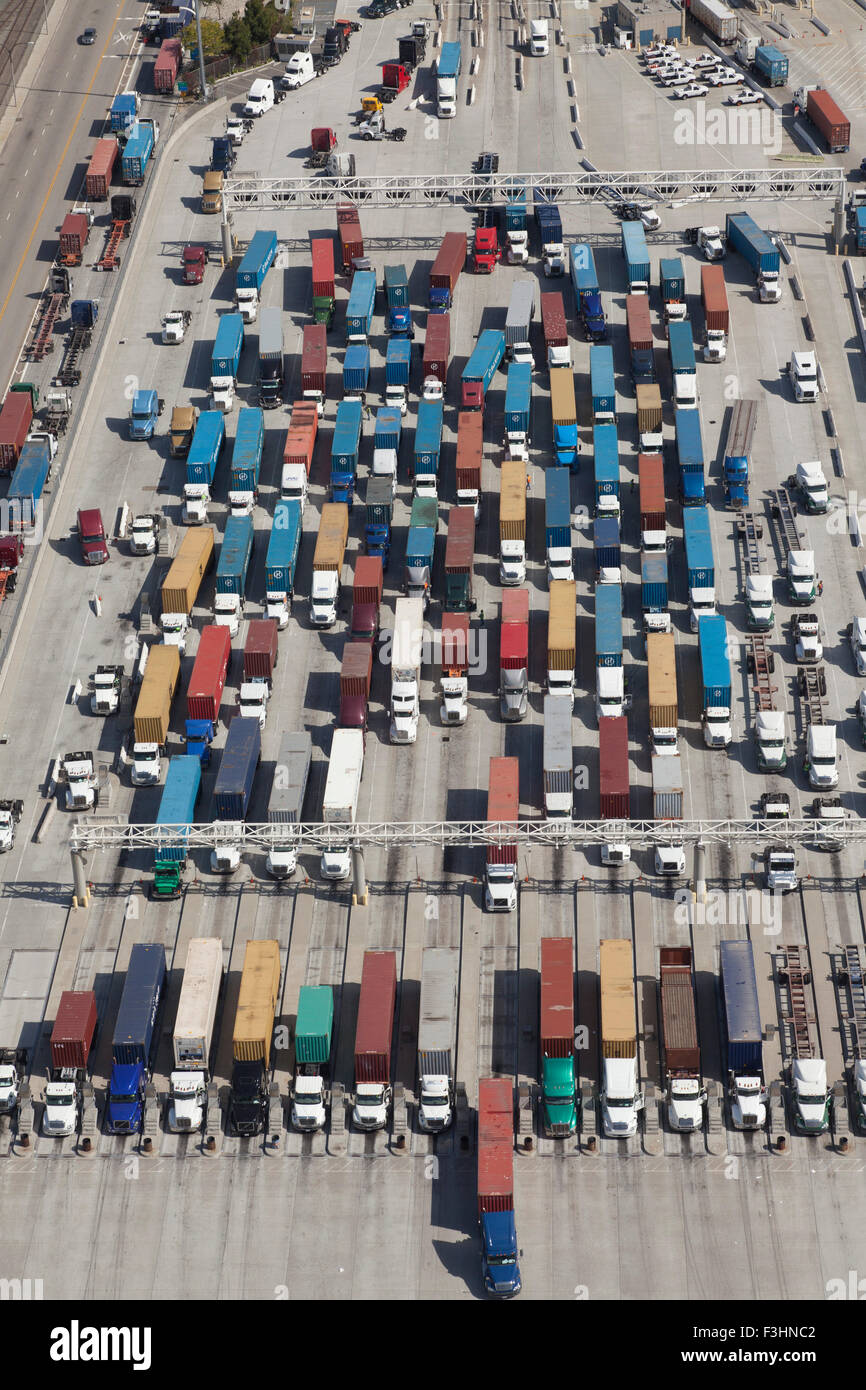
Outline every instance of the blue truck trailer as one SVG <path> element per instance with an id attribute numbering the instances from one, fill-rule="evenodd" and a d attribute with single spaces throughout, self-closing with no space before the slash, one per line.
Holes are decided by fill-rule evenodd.
<path id="1" fill-rule="evenodd" d="M 506 233 L 510 231 L 524 231 L 526 227 L 526 196 L 524 191 L 519 196 L 515 195 L 509 202 L 504 205 L 503 216 L 503 229 Z"/>
<path id="2" fill-rule="evenodd" d="M 154 130 L 152 125 L 136 121 L 130 128 L 126 144 L 121 154 L 121 176 L 123 184 L 131 186 L 141 186 L 144 182 L 146 171 L 154 150 Z"/>
<path id="3" fill-rule="evenodd" d="M 593 426 L 595 509 L 597 516 L 609 515 L 620 516 L 620 474 L 619 449 L 616 424 L 603 424 Z"/>
<path id="4" fill-rule="evenodd" d="M 364 403 L 369 380 L 370 364 L 370 350 L 367 342 L 353 342 L 348 345 L 345 353 L 342 377 L 343 399 L 355 399 Z"/>
<path id="5" fill-rule="evenodd" d="M 48 481 L 51 474 L 51 450 L 47 440 L 26 440 L 21 450 L 9 487 L 6 500 L 7 510 L 6 526 L 10 531 L 21 532 L 34 529 Z"/>
<path id="6" fill-rule="evenodd" d="M 183 518 L 185 522 L 201 524 L 206 520 L 207 506 L 213 495 L 216 469 L 225 442 L 225 423 L 223 414 L 220 410 L 201 411 L 196 425 L 186 462 Z"/>
<path id="7" fill-rule="evenodd" d="M 247 320 L 255 317 L 255 311 L 266 275 L 274 261 L 277 250 L 277 231 L 260 230 L 254 234 L 236 272 L 236 290 L 239 309 L 243 312 L 245 306 L 252 311 Z"/>
<path id="8" fill-rule="evenodd" d="M 330 501 L 341 502 L 351 505 L 354 499 L 354 488 L 357 471 L 363 412 L 361 402 L 357 400 L 350 401 L 344 400 L 338 404 L 331 450 Z"/>
<path id="9" fill-rule="evenodd" d="M 621 667 L 623 655 L 622 591 L 620 583 L 597 587 L 595 598 L 595 667 Z"/>
<path id="10" fill-rule="evenodd" d="M 668 323 L 668 333 L 673 381 L 674 404 L 677 409 L 696 409 L 698 404 L 696 362 L 691 324 L 687 318 L 683 321 Z"/>
<path id="11" fill-rule="evenodd" d="M 695 506 L 702 506 L 705 501 L 704 460 L 699 411 L 694 409 L 675 409 L 674 413 L 677 451 L 680 471 L 680 489 L 682 505 L 686 509 Z"/>
<path id="12" fill-rule="evenodd" d="M 726 620 L 720 614 L 700 614 L 698 622 L 699 649 L 701 665 L 703 722 L 705 743 L 710 747 L 725 747 L 731 740 L 731 706 L 732 688 Z"/>
<path id="13" fill-rule="evenodd" d="M 229 502 L 232 516 L 249 515 L 258 497 L 258 488 L 264 438 L 264 414 L 260 408 L 242 408 L 239 413 L 237 429 L 233 447 L 230 471 Z"/>
<path id="14" fill-rule="evenodd" d="M 369 477 L 367 484 L 365 498 L 365 528 L 364 537 L 366 554 L 373 556 L 381 556 L 383 569 L 387 569 L 390 553 L 391 536 L 393 515 L 394 491 L 392 480 L 384 477 Z"/>
<path id="15" fill-rule="evenodd" d="M 760 298 L 764 302 L 777 302 L 781 296 L 781 287 L 779 282 L 780 262 L 780 253 L 766 232 L 759 228 L 751 216 L 745 213 L 734 213 L 726 216 L 726 238 L 730 248 L 742 255 L 755 275 Z"/>
<path id="16" fill-rule="evenodd" d="M 179 827 L 154 850 L 154 876 L 151 893 L 156 900 L 175 899 L 181 895 L 181 871 L 188 855 L 189 827 L 194 823 L 196 806 L 201 793 L 201 770 L 205 758 L 199 755 L 177 754 L 170 759 L 156 821 L 156 827 L 168 826 Z M 187 744 L 191 741 L 190 726 L 207 722 L 207 732 L 202 731 L 207 760 L 209 760 L 209 743 L 214 734 L 211 722 L 187 719 Z M 198 733 L 194 728 L 192 738 Z"/>
<path id="17" fill-rule="evenodd" d="M 248 516 L 232 516 L 227 519 L 216 572 L 216 622 L 220 624 L 220 614 L 234 614 L 235 622 L 229 625 L 236 628 L 237 616 L 242 606 L 254 538 L 253 517 Z M 221 603 L 221 599 L 229 601 Z"/>
<path id="18" fill-rule="evenodd" d="M 371 333 L 376 291 L 376 276 L 374 271 L 356 271 L 352 281 L 352 285 L 346 311 L 346 334 L 348 342 L 366 340 Z"/>
<path id="19" fill-rule="evenodd" d="M 559 210 L 555 203 L 535 200 L 534 213 L 538 234 L 540 248 L 552 244 L 561 244 L 563 239 L 561 217 Z"/>
<path id="20" fill-rule="evenodd" d="M 416 496 L 438 496 L 438 480 L 443 426 L 444 406 L 443 401 L 428 401 L 419 401 L 412 462 Z"/>
<path id="21" fill-rule="evenodd" d="M 124 92 L 115 96 L 109 111 L 109 123 L 111 132 L 117 134 L 125 134 L 136 122 L 141 100 L 136 92 Z"/>
<path id="22" fill-rule="evenodd" d="M 596 583 L 600 585 L 621 583 L 621 548 L 619 519 L 614 517 L 597 517 L 593 524 L 593 534 Z"/>
<path id="23" fill-rule="evenodd" d="M 505 349 L 505 333 L 499 330 L 485 329 L 480 333 L 475 347 L 462 372 L 462 409 L 467 410 L 483 410 L 487 392 L 504 355 Z"/>
<path id="24" fill-rule="evenodd" d="M 609 343 L 590 346 L 590 376 L 593 420 L 594 424 L 616 423 L 616 398 L 612 347 Z"/>
<path id="25" fill-rule="evenodd" d="M 789 68 L 788 58 L 773 45 L 763 44 L 756 49 L 752 67 L 765 78 L 770 86 L 783 86 L 787 83 Z"/>
<path id="26" fill-rule="evenodd" d="M 752 944 L 748 939 L 720 941 L 720 985 L 724 1009 L 727 1052 L 728 1090 L 731 1102 L 732 1119 L 736 1128 L 753 1130 L 761 1127 L 766 1119 L 765 1096 L 763 1078 L 762 1033 L 758 992 Z"/>
<path id="27" fill-rule="evenodd" d="M 512 363 L 508 367 L 506 386 L 505 409 L 505 435 L 509 444 L 529 444 L 531 437 L 532 369 L 528 363 Z"/>
<path id="28" fill-rule="evenodd" d="M 414 338 L 414 329 L 411 316 L 408 279 L 405 265 L 388 266 L 384 267 L 384 285 L 387 309 L 386 320 L 386 330 L 389 334 L 410 339 Z"/>
<path id="29" fill-rule="evenodd" d="M 650 261 L 643 224 L 639 221 L 622 221 L 621 226 L 621 241 L 622 251 L 626 264 L 628 293 L 649 293 L 650 281 Z"/>
<path id="30" fill-rule="evenodd" d="M 649 632 L 667 632 L 671 630 L 669 610 L 668 564 L 666 553 L 641 555 L 641 586 L 642 608 L 645 630 Z"/>
<path id="31" fill-rule="evenodd" d="M 391 337 L 387 345 L 385 368 L 386 397 L 388 388 L 402 388 L 402 398 L 405 402 L 405 393 L 408 388 L 411 368 L 411 342 L 406 338 Z"/>
<path id="32" fill-rule="evenodd" d="M 243 317 L 238 313 L 229 313 L 220 318 L 212 351 L 211 364 L 211 388 L 216 407 L 228 412 L 233 402 L 244 338 Z"/>
<path id="33" fill-rule="evenodd" d="M 662 303 L 665 310 L 670 303 L 680 303 L 685 305 L 685 280 L 683 263 L 680 257 L 673 258 L 662 258 L 659 263 L 659 280 Z"/>
<path id="34" fill-rule="evenodd" d="M 413 507 L 414 524 L 410 524 L 407 541 L 404 586 L 406 594 L 411 597 L 421 597 L 425 608 L 429 604 L 432 585 L 432 574 L 436 531 L 434 526 L 426 524 L 419 524 L 417 519 L 420 514 L 420 505 L 418 511 Z"/>
<path id="35" fill-rule="evenodd" d="M 226 742 L 215 781 L 213 793 L 214 820 L 239 822 L 245 819 L 249 805 L 256 771 L 261 757 L 261 733 L 258 719 L 235 717 L 230 724 Z"/>
<path id="36" fill-rule="evenodd" d="M 159 1038 L 156 1026 L 166 975 L 165 948 L 160 944 L 135 944 L 131 951 L 112 1042 L 112 1060 L 106 1120 L 107 1131 L 114 1134 L 139 1133 L 142 1127 L 145 1104 L 145 1090 L 148 1083 L 155 1039 Z"/>
<path id="37" fill-rule="evenodd" d="M 687 581 L 691 611 L 691 631 L 697 631 L 697 618 L 701 611 L 715 612 L 715 574 L 709 512 L 705 504 L 686 509 L 683 513 L 684 538 L 687 572 Z"/>
<path id="38" fill-rule="evenodd" d="M 276 503 L 269 539 L 265 565 L 265 601 L 267 617 L 276 620 L 280 629 L 287 626 L 293 598 L 294 583 L 302 531 L 302 513 L 300 501 L 283 500 Z"/>
<path id="39" fill-rule="evenodd" d="M 570 247 L 570 273 L 578 316 L 588 340 L 593 343 L 603 342 L 607 335 L 607 328 L 592 248 L 588 243 L 576 243 Z"/>
<path id="40" fill-rule="evenodd" d="M 855 242 L 855 248 L 859 254 L 866 252 L 866 207 L 857 207 L 854 212 L 854 222 L 853 226 Z"/>
<path id="41" fill-rule="evenodd" d="M 574 580 L 573 565 L 571 509 L 571 483 L 569 470 L 549 466 L 545 471 L 545 534 L 548 577 L 550 583 L 557 579 Z"/>

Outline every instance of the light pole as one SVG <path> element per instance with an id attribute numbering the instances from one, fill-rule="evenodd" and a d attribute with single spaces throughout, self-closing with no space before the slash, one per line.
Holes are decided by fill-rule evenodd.
<path id="1" fill-rule="evenodd" d="M 206 102 L 210 100 L 210 91 L 206 84 L 204 58 L 199 8 L 200 10 L 200 0 L 194 0 L 194 11 L 196 28 L 200 76 L 202 100 Z"/>
<path id="2" fill-rule="evenodd" d="M 12 89 L 13 105 L 18 108 L 15 73 L 13 59 L 16 48 L 23 46 L 30 46 L 35 42 L 34 38 L 29 40 L 21 41 L 11 47 L 9 55 L 12 80 Z"/>

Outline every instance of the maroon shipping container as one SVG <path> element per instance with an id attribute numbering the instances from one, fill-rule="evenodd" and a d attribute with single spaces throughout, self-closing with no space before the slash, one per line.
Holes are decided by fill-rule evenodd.
<path id="1" fill-rule="evenodd" d="M 825 89 L 814 89 L 807 94 L 807 115 L 825 140 L 831 153 L 847 152 L 850 145 L 850 121 Z"/>
<path id="2" fill-rule="evenodd" d="M 475 516 L 473 507 L 451 506 L 449 514 L 445 561 L 445 574 L 470 573 L 473 565 L 475 538 Z"/>
<path id="3" fill-rule="evenodd" d="M 50 1042 L 51 1067 L 55 1069 L 68 1068 L 82 1070 L 86 1068 L 97 1022 L 97 1009 L 94 991 L 64 991 L 60 999 Z"/>
<path id="4" fill-rule="evenodd" d="M 67 264 L 80 264 L 84 247 L 87 242 L 90 230 L 87 216 L 83 213 L 73 213 L 66 215 L 61 227 L 59 236 L 61 259 Z"/>
<path id="5" fill-rule="evenodd" d="M 334 277 L 334 244 L 331 236 L 314 237 L 311 244 L 312 254 L 312 292 L 314 297 L 333 298 L 335 294 Z"/>
<path id="6" fill-rule="evenodd" d="M 644 294 L 631 294 L 626 297 L 627 324 L 629 344 L 632 350 L 643 351 L 653 350 L 653 337 L 648 296 Z"/>
<path id="7" fill-rule="evenodd" d="M 727 333 L 729 329 L 729 312 L 723 268 L 719 265 L 708 265 L 701 268 L 701 294 L 705 315 L 707 330 L 719 330 Z"/>
<path id="8" fill-rule="evenodd" d="M 639 501 L 642 531 L 664 531 L 666 527 L 666 510 L 663 459 L 659 454 L 638 454 L 639 482 Z"/>
<path id="9" fill-rule="evenodd" d="M 540 295 L 542 323 L 546 348 L 568 346 L 568 337 L 566 319 L 562 294 L 558 292 L 547 292 Z"/>
<path id="10" fill-rule="evenodd" d="M 162 42 L 159 54 L 154 65 L 153 74 L 154 90 L 160 93 L 172 93 L 180 69 L 182 56 L 182 46 L 180 38 L 168 38 Z"/>
<path id="11" fill-rule="evenodd" d="M 666 1070 L 669 1074 L 682 1073 L 695 1075 L 700 1073 L 700 1053 L 698 1041 L 692 973 L 692 953 L 690 948 L 660 948 L 660 972 L 662 1023 Z"/>
<path id="12" fill-rule="evenodd" d="M 600 819 L 629 819 L 629 765 L 627 717 L 621 716 L 602 718 L 599 722 L 600 789 Z"/>
<path id="13" fill-rule="evenodd" d="M 250 680 L 259 678 L 270 681 L 278 660 L 278 625 L 276 619 L 257 619 L 249 621 L 244 653 L 244 680 Z"/>
<path id="14" fill-rule="evenodd" d="M 574 1050 L 574 990 L 572 941 L 568 938 L 546 938 L 541 938 L 541 986 L 540 1019 L 541 1052 L 543 1056 L 554 1058 L 570 1057 Z"/>
<path id="15" fill-rule="evenodd" d="M 345 204 L 337 206 L 337 220 L 341 246 L 343 271 L 351 271 L 353 258 L 364 257 L 364 248 L 358 211 L 354 206 Z"/>
<path id="16" fill-rule="evenodd" d="M 396 953 L 392 951 L 365 951 L 364 955 L 355 1039 L 354 1067 L 356 1083 L 388 1084 L 390 1079 L 391 1044 L 396 996 Z"/>
<path id="17" fill-rule="evenodd" d="M 327 349 L 327 330 L 325 324 L 313 324 L 305 327 L 303 333 L 301 371 L 301 383 L 302 391 L 308 390 L 325 392 L 326 384 Z"/>
<path id="18" fill-rule="evenodd" d="M 490 759 L 488 802 L 486 820 L 494 822 L 517 822 L 519 810 L 519 760 L 515 757 L 495 757 Z M 515 864 L 517 860 L 517 842 L 508 844 L 487 846 L 487 862 L 491 864 Z"/>
<path id="19" fill-rule="evenodd" d="M 450 354 L 450 317 L 446 314 L 428 315 L 423 357 L 423 377 L 435 376 L 445 388 Z"/>
<path id="20" fill-rule="evenodd" d="M 465 266 L 467 251 L 467 239 L 465 233 L 449 232 L 443 238 L 430 274 L 430 287 L 449 290 L 453 294 L 457 279 Z"/>
<path id="21" fill-rule="evenodd" d="M 117 140 L 113 137 L 99 140 L 96 145 L 86 175 L 86 191 L 88 198 L 96 200 L 108 199 L 113 171 L 119 150 Z"/>
<path id="22" fill-rule="evenodd" d="M 442 615 L 441 638 L 441 668 L 444 673 L 451 673 L 456 676 L 467 673 L 469 662 L 469 616 L 465 614 L 447 614 Z"/>
<path id="23" fill-rule="evenodd" d="M 19 536 L 6 535 L 0 537 L 0 569 L 11 570 L 16 569 L 24 553 L 24 540 Z"/>
<path id="24" fill-rule="evenodd" d="M 29 392 L 9 392 L 0 412 L 0 472 L 7 473 L 13 472 L 17 464 L 19 456 L 32 422 L 32 400 Z"/>
<path id="25" fill-rule="evenodd" d="M 383 571 L 381 556 L 359 556 L 355 563 L 353 583 L 353 603 L 350 628 L 351 640 L 370 644 L 375 641 L 379 622 L 379 611 L 383 587 Z"/>
<path id="26" fill-rule="evenodd" d="M 513 1210 L 513 1151 L 514 1143 L 513 1092 L 511 1080 L 503 1078 L 480 1078 L 479 1084 L 478 1129 L 478 1170 L 477 1185 L 479 1214 Z"/>
<path id="27" fill-rule="evenodd" d="M 367 707 L 372 675 L 373 647 L 369 641 L 346 642 L 343 651 L 340 676 L 340 701 L 339 724 L 344 727 L 366 729 Z"/>
<path id="28" fill-rule="evenodd" d="M 187 718 L 209 720 L 215 727 L 219 720 L 219 712 L 231 651 L 230 633 L 227 627 L 210 624 L 203 628 L 187 692 Z"/>
<path id="29" fill-rule="evenodd" d="M 480 412 L 463 411 L 458 414 L 458 423 L 456 457 L 457 491 L 480 491 L 483 448 L 483 416 Z"/>

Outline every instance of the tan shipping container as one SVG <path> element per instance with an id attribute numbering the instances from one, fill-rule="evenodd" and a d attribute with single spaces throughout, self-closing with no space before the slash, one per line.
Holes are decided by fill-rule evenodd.
<path id="1" fill-rule="evenodd" d="M 339 570 L 342 565 L 348 534 L 349 516 L 347 503 L 327 503 L 322 506 L 313 562 L 313 571 Z"/>
<path id="2" fill-rule="evenodd" d="M 636 393 L 638 428 L 640 433 L 655 431 L 662 427 L 662 403 L 660 389 L 658 383 L 641 383 L 636 386 Z"/>
<path id="3" fill-rule="evenodd" d="M 636 1020 L 632 944 L 627 940 L 600 940 L 601 1033 L 603 1058 L 636 1058 Z"/>
<path id="4" fill-rule="evenodd" d="M 550 372 L 551 406 L 552 418 L 554 425 L 573 425 L 577 423 L 577 418 L 573 372 L 569 367 L 553 368 Z"/>
<path id="5" fill-rule="evenodd" d="M 525 540 L 526 516 L 526 465 L 520 460 L 503 460 L 501 468 L 500 515 L 500 539 L 505 540 Z"/>
<path id="6" fill-rule="evenodd" d="M 214 548 L 214 527 L 203 526 L 187 530 L 177 555 L 170 568 L 161 591 L 162 612 L 190 615 L 201 585 L 201 581 L 212 559 Z"/>
<path id="7" fill-rule="evenodd" d="M 171 704 L 179 681 L 180 657 L 178 646 L 158 644 L 150 647 L 144 674 L 134 714 L 134 735 L 136 743 L 153 743 L 164 746 L 169 729 Z"/>
<path id="8" fill-rule="evenodd" d="M 280 968 L 279 947 L 277 940 L 247 941 L 233 1034 L 233 1058 L 237 1061 L 263 1061 L 268 1067 L 280 982 Z"/>
<path id="9" fill-rule="evenodd" d="M 189 451 L 198 416 L 198 408 L 191 406 L 175 406 L 172 412 L 170 428 L 170 452 L 173 457 L 185 456 Z"/>
<path id="10" fill-rule="evenodd" d="M 575 663 L 576 629 L 576 581 L 555 580 L 549 587 L 548 654 L 548 670 L 573 670 Z"/>
<path id="11" fill-rule="evenodd" d="M 675 658 L 675 637 L 673 633 L 649 633 L 647 638 L 648 684 L 649 693 L 650 725 L 654 728 L 676 728 L 678 721 L 678 703 Z"/>

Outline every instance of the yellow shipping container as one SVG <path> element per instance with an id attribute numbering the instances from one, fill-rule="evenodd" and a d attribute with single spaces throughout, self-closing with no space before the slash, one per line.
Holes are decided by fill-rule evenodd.
<path id="1" fill-rule="evenodd" d="M 662 403 L 660 389 L 658 383 L 641 383 L 636 385 L 636 398 L 638 427 L 641 434 L 648 432 L 654 432 L 662 427 Z"/>
<path id="2" fill-rule="evenodd" d="M 349 515 L 346 503 L 327 503 L 322 506 L 313 562 L 313 571 L 339 570 L 342 564 L 348 536 Z"/>
<path id="3" fill-rule="evenodd" d="M 158 644 L 150 647 L 145 671 L 134 714 L 134 737 L 136 743 L 154 743 L 161 747 L 165 744 L 170 724 L 170 713 L 173 697 L 179 681 L 180 659 L 178 646 Z"/>
<path id="4" fill-rule="evenodd" d="M 190 615 L 200 587 L 201 581 L 212 559 L 214 548 L 214 529 L 208 525 L 187 530 L 177 555 L 170 568 L 161 591 L 162 612 Z"/>
<path id="5" fill-rule="evenodd" d="M 576 425 L 577 419 L 573 374 L 571 368 L 553 368 L 550 373 L 551 404 L 552 420 L 555 425 Z"/>
<path id="6" fill-rule="evenodd" d="M 524 540 L 526 519 L 526 464 L 520 460 L 503 460 L 501 467 L 500 513 L 500 540 Z"/>
<path id="7" fill-rule="evenodd" d="M 548 670 L 573 670 L 575 662 L 576 626 L 576 581 L 555 580 L 549 587 L 548 652 Z"/>
<path id="8" fill-rule="evenodd" d="M 636 1058 L 636 1018 L 632 943 L 628 940 L 600 940 L 601 1026 L 602 1048 L 603 1058 Z"/>
<path id="9" fill-rule="evenodd" d="M 278 942 L 274 940 L 248 941 L 246 948 L 233 1034 L 233 1058 L 237 1061 L 263 1061 L 268 1067 L 280 982 L 280 963 Z"/>
<path id="10" fill-rule="evenodd" d="M 675 638 L 673 633 L 649 633 L 647 639 L 648 683 L 651 728 L 676 728 L 678 721 L 678 703 L 675 661 Z"/>

